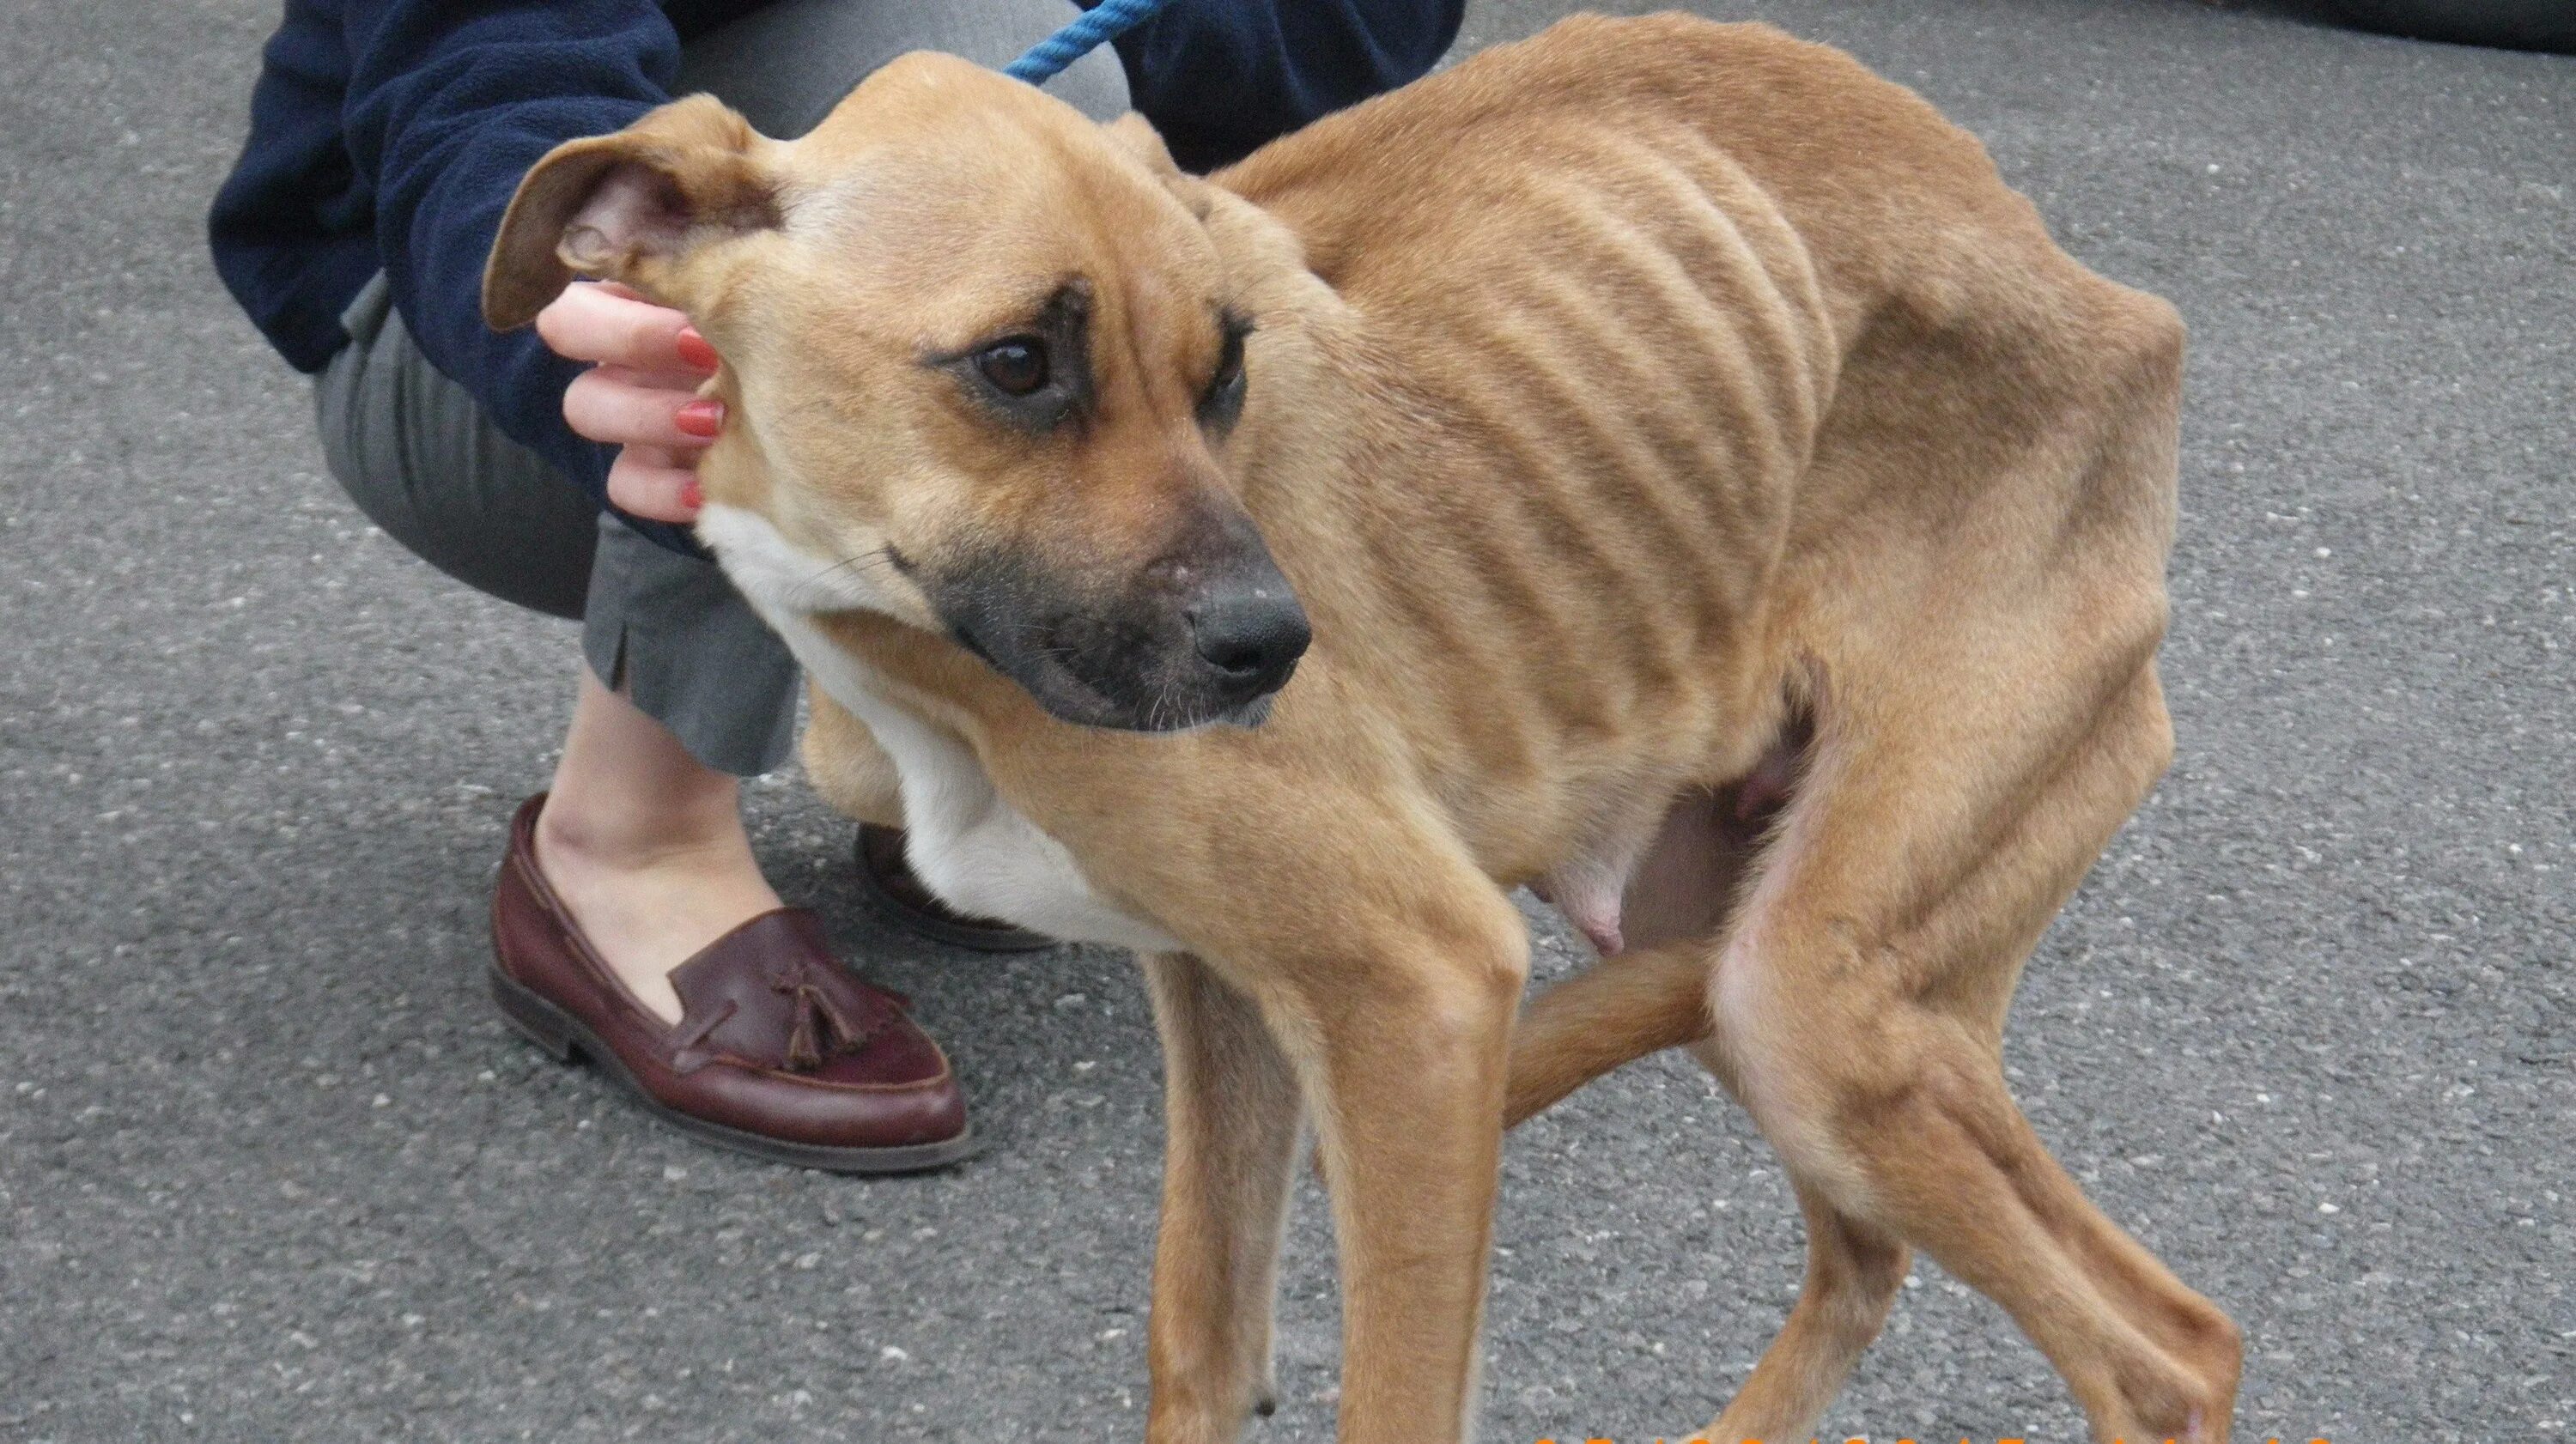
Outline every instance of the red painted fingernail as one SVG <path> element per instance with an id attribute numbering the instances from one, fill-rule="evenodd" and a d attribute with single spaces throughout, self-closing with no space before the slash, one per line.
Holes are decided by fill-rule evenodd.
<path id="1" fill-rule="evenodd" d="M 692 512 L 702 509 L 704 501 L 702 484 L 699 480 L 692 478 L 682 484 L 680 498 L 682 505 Z"/>
<path id="2" fill-rule="evenodd" d="M 723 402 L 710 398 L 700 398 L 686 403 L 674 415 L 674 426 L 687 435 L 703 438 L 714 438 L 720 433 L 724 414 Z"/>
<path id="3" fill-rule="evenodd" d="M 720 355 L 694 327 L 685 327 L 676 338 L 675 349 L 682 360 L 693 367 L 712 372 L 720 366 Z"/>

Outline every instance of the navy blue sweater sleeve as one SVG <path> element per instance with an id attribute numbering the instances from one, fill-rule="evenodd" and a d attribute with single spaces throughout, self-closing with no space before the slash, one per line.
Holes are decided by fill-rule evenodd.
<path id="1" fill-rule="evenodd" d="M 496 5 L 459 0 L 357 0 L 344 11 L 351 74 L 343 116 L 348 155 L 374 191 L 376 248 L 395 301 L 425 358 L 469 389 L 499 428 L 602 499 L 612 450 L 574 435 L 561 415 L 562 394 L 579 367 L 550 353 L 530 329 L 494 334 L 479 316 L 480 280 L 486 256 L 517 183 L 538 159 L 559 142 L 620 129 L 666 98 L 678 64 L 678 41 L 669 20 L 652 0 L 557 0 L 543 5 Z M 683 531 L 637 521 L 655 540 L 688 549 Z"/>
<path id="2" fill-rule="evenodd" d="M 1453 41 L 1460 26 L 1464 0 L 1177 0 L 1168 9 L 1116 42 L 1136 106 L 1154 122 L 1181 165 L 1194 170 L 1213 169 L 1334 110 L 1403 84 L 1427 72 Z"/>
<path id="3" fill-rule="evenodd" d="M 214 268 L 248 315 L 290 364 L 307 373 L 319 371 L 348 340 L 338 321 L 340 312 L 378 267 L 371 235 L 373 199 L 349 162 L 341 131 L 341 104 L 347 85 L 347 58 L 337 6 L 330 0 L 288 0 L 281 25 L 263 48 L 261 71 L 251 96 L 249 141 L 210 208 L 209 237 Z"/>

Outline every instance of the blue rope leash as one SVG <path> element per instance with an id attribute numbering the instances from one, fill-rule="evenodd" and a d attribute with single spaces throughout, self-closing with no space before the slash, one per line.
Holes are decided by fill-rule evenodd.
<path id="1" fill-rule="evenodd" d="M 1166 7 L 1170 0 L 1106 0 L 1084 13 L 1010 64 L 1004 73 L 1033 85 L 1046 82 L 1090 51 L 1146 21 Z"/>

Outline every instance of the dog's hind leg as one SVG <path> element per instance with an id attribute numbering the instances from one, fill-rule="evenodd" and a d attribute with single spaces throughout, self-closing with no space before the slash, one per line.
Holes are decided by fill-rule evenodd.
<path id="1" fill-rule="evenodd" d="M 1958 1277 L 2002 1304 L 2069 1382 L 2100 1441 L 2176 1438 L 2210 1444 L 2226 1439 L 2240 1362 L 2236 1327 L 2103 1216 L 2049 1155 L 2005 1090 L 2000 1057 L 2003 1016 L 2022 959 L 2119 822 L 2127 816 L 2170 755 L 2170 732 L 2151 668 L 2111 689 L 2076 733 L 2049 744 L 2042 733 L 1928 711 L 1922 697 L 1883 695 L 1828 721 L 1816 773 L 1802 792 L 1716 969 L 1710 1061 L 1735 1088 L 1800 1185 L 1842 1215 L 1929 1252 Z M 1749 1437 L 1731 1409 L 1719 1427 L 1730 1437 Z M 1792 1420 L 1759 1419 L 1775 1435 Z"/>
<path id="2" fill-rule="evenodd" d="M 1516 1025 L 1504 1125 L 1514 1127 L 1601 1075 L 1665 1048 L 1701 1043 L 1693 1052 L 1732 1090 L 1736 1081 L 1708 1040 L 1712 1025 L 1708 1002 L 1724 926 L 1774 810 L 1784 798 L 1807 738 L 1801 727 L 1746 784 L 1680 798 L 1632 887 L 1626 912 L 1643 948 L 1606 959 L 1534 1000 Z M 1809 1429 L 1837 1394 L 1860 1355 L 1883 1327 L 1906 1272 L 1911 1253 L 1902 1241 L 1838 1209 L 1817 1188 L 1796 1185 L 1807 1228 L 1808 1264 L 1799 1299 L 1781 1330 L 1707 1439 L 1787 1439 Z"/>
<path id="3" fill-rule="evenodd" d="M 1878 1335 L 1896 1299 L 1910 1260 L 1910 1250 L 1899 1239 L 1843 1211 L 1814 1187 L 1800 1182 L 1795 1188 L 1807 1231 L 1808 1262 L 1801 1293 L 1786 1323 L 1719 1420 L 1703 1433 L 1711 1440 L 1787 1439 L 1811 1429 L 1841 1388 L 1861 1353 Z"/>
<path id="4" fill-rule="evenodd" d="M 1732 1089 L 1731 1070 L 1707 1043 L 1714 942 L 1693 938 L 1615 957 L 1549 991 L 1530 1006 L 1515 1031 L 1505 1124 L 1514 1127 L 1594 1079 L 1626 1063 L 1670 1047 L 1699 1043 L 1694 1052 Z M 1783 1327 L 1720 1420 L 1704 1433 L 1711 1440 L 1786 1439 L 1811 1429 L 1882 1326 L 1899 1290 L 1911 1254 L 1902 1241 L 1840 1210 L 1819 1190 L 1802 1183 L 1795 1186 L 1807 1227 L 1808 1265 L 1799 1299 Z"/>
<path id="5" fill-rule="evenodd" d="M 1145 958 L 1166 1067 L 1167 1155 L 1148 1340 L 1155 1387 L 1147 1423 L 1150 1444 L 1200 1444 L 1237 1439 L 1248 1413 L 1267 1414 L 1276 1406 L 1272 1337 L 1277 1264 L 1302 1111 L 1296 1079 L 1253 1005 L 1187 953 Z"/>

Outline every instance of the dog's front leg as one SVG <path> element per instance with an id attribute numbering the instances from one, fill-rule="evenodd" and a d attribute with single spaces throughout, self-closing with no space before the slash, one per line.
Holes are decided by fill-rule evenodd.
<path id="1" fill-rule="evenodd" d="M 1149 1331 L 1152 1384 L 1148 1444 L 1232 1444 L 1250 1412 L 1267 1414 L 1275 1404 L 1272 1335 L 1277 1259 L 1302 1117 L 1296 1078 L 1255 1007 L 1192 955 L 1166 954 L 1144 958 L 1166 1063 L 1167 1127 L 1165 1175 Z"/>
<path id="2" fill-rule="evenodd" d="M 848 818 L 889 828 L 904 827 L 899 770 L 864 724 L 840 705 L 821 686 L 808 684 L 809 723 L 800 740 L 800 756 L 810 783 L 825 802 Z"/>
<path id="3" fill-rule="evenodd" d="M 1438 892 L 1408 888 L 1418 906 L 1376 918 L 1347 914 L 1337 921 L 1353 935 L 1332 941 L 1327 961 L 1275 959 L 1242 979 L 1261 994 L 1264 1017 L 1298 1071 L 1315 1123 L 1332 1200 L 1341 1256 L 1344 1345 L 1339 1437 L 1343 1444 L 1452 1444 L 1468 1435 L 1500 1146 L 1500 1124 L 1511 1027 L 1527 965 L 1526 928 L 1502 894 L 1479 876 Z"/>

